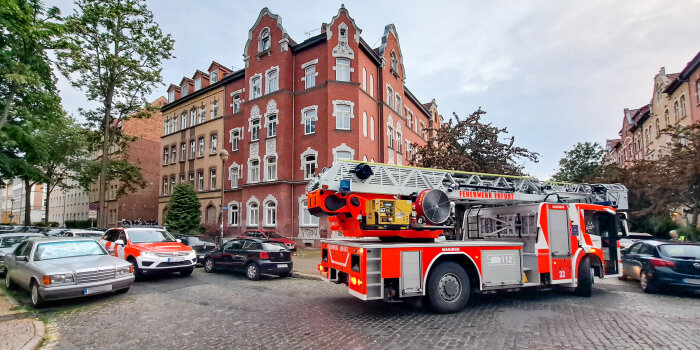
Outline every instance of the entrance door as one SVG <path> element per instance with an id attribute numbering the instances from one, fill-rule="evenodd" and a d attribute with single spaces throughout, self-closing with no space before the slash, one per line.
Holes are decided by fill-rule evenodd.
<path id="1" fill-rule="evenodd" d="M 566 205 L 552 205 L 548 207 L 548 221 L 550 250 L 553 257 L 571 257 L 570 231 L 570 224 Z"/>

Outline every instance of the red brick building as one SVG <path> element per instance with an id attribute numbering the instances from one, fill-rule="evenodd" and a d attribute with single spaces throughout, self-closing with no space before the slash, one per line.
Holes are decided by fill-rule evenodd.
<path id="1" fill-rule="evenodd" d="M 249 31 L 244 53 L 245 69 L 229 74 L 219 82 L 224 88 L 222 145 L 229 153 L 223 185 L 225 189 L 224 203 L 229 207 L 224 219 L 236 234 L 248 229 L 274 230 L 311 245 L 330 235 L 327 222 L 309 215 L 305 207 L 305 186 L 309 178 L 337 159 L 351 159 L 394 164 L 407 164 L 416 146 L 424 144 L 429 137 L 427 129 L 440 122 L 436 102 L 421 103 L 406 87 L 402 52 L 396 28 L 391 24 L 386 26 L 380 47 L 372 48 L 360 37 L 361 30 L 342 6 L 330 22 L 321 24 L 321 33 L 300 43 L 295 42 L 286 32 L 279 16 L 264 8 Z M 179 93 L 172 97 L 179 100 Z"/>

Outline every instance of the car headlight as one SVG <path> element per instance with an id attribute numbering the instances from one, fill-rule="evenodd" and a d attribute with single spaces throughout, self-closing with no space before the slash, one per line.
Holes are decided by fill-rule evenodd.
<path id="1" fill-rule="evenodd" d="M 190 249 L 188 252 L 188 258 L 191 258 L 189 259 L 196 257 L 196 251 L 194 249 Z"/>
<path id="2" fill-rule="evenodd" d="M 133 273 L 132 272 L 133 266 L 120 266 L 122 267 L 117 267 L 116 272 L 117 276 L 125 275 Z"/>
<path id="3" fill-rule="evenodd" d="M 58 274 L 50 275 L 50 278 L 51 284 L 70 283 L 74 282 L 74 278 L 72 273 L 68 273 L 66 274 Z"/>
<path id="4" fill-rule="evenodd" d="M 157 258 L 158 256 L 158 254 L 154 252 L 146 251 L 142 251 L 140 255 L 143 257 L 153 258 Z"/>

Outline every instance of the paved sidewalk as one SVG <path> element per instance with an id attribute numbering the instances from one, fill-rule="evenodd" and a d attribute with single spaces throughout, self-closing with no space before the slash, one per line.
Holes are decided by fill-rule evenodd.
<path id="1" fill-rule="evenodd" d="M 293 256 L 293 265 L 294 263 L 293 276 L 310 279 L 321 279 L 317 268 L 319 263 L 321 259 L 320 250 L 299 250 L 295 256 Z"/>
<path id="2" fill-rule="evenodd" d="M 0 288 L 0 349 L 7 350 L 30 350 L 37 349 L 42 343 L 45 332 L 43 323 L 35 319 L 33 315 L 21 309 L 17 303 L 10 299 L 4 290 Z"/>

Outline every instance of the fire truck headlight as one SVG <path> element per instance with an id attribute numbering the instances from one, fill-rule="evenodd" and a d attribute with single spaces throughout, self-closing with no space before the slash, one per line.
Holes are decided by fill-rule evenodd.
<path id="1" fill-rule="evenodd" d="M 142 251 L 140 255 L 143 257 L 150 258 L 156 258 L 158 257 L 157 253 L 153 252 L 146 251 Z"/>

